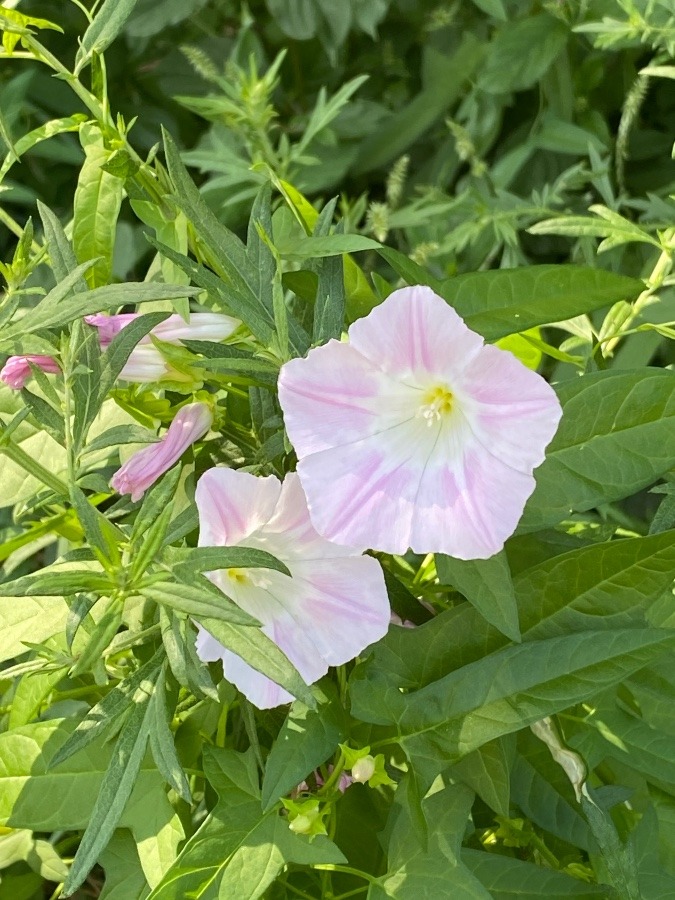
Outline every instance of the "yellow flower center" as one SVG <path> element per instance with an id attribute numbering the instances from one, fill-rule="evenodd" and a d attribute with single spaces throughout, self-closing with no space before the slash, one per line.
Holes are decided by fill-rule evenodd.
<path id="1" fill-rule="evenodd" d="M 443 417 L 448 415 L 452 411 L 454 404 L 454 396 L 447 386 L 441 384 L 431 387 L 425 391 L 419 413 L 429 426 L 439 423 Z"/>
<path id="2" fill-rule="evenodd" d="M 249 584 L 251 580 L 246 570 L 238 568 L 231 568 L 226 570 L 229 578 L 234 582 L 241 585 Z"/>

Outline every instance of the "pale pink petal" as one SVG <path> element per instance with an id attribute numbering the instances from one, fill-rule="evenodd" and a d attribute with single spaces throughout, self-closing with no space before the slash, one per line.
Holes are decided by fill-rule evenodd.
<path id="1" fill-rule="evenodd" d="M 464 394 L 463 405 L 469 418 L 474 436 L 489 453 L 512 468 L 528 474 L 544 460 L 546 447 L 556 432 L 563 411 L 554 391 L 539 375 L 523 366 L 511 353 L 487 344 L 478 356 L 468 364 L 457 386 Z"/>
<path id="2" fill-rule="evenodd" d="M 188 324 L 178 315 L 172 315 L 153 329 L 151 333 L 161 340 L 173 343 L 177 343 L 183 340 L 221 341 L 229 337 L 241 324 L 240 320 L 226 315 L 214 313 L 191 313 Z"/>
<path id="3" fill-rule="evenodd" d="M 320 534 L 332 541 L 361 550 L 372 548 L 402 555 L 410 547 L 410 535 L 417 496 L 424 469 L 437 441 L 437 429 L 430 429 L 420 420 L 413 419 L 387 431 L 385 441 L 379 433 L 365 440 L 307 456 L 298 463 L 298 472 L 307 496 L 312 522 Z"/>
<path id="4" fill-rule="evenodd" d="M 461 462 L 448 463 L 442 453 L 436 454 L 427 466 L 419 485 L 411 523 L 410 546 L 416 553 L 440 552 L 462 559 L 489 558 L 501 550 L 505 541 L 515 530 L 528 498 L 534 490 L 535 480 L 531 474 L 514 470 L 479 444 L 474 441 L 466 450 Z"/>
<path id="5" fill-rule="evenodd" d="M 405 381 L 411 379 L 426 381 L 430 376 L 434 379 L 454 380 L 471 359 L 475 357 L 483 345 L 483 338 L 470 330 L 449 304 L 427 287 L 415 286 L 397 290 L 365 317 L 358 320 L 351 325 L 348 332 L 350 345 L 383 371 Z"/>
<path id="6" fill-rule="evenodd" d="M 169 374 L 170 368 L 167 362 L 158 349 L 151 345 L 140 344 L 134 347 L 118 378 L 131 382 L 144 383 L 160 381 Z"/>
<path id="7" fill-rule="evenodd" d="M 378 561 L 336 546 L 317 535 L 310 522 L 305 500 L 297 474 L 288 475 L 281 489 L 275 477 L 259 478 L 235 470 L 213 469 L 200 478 L 196 498 L 200 516 L 200 545 L 213 544 L 232 546 L 235 540 L 246 546 L 267 550 L 287 565 L 292 577 L 266 569 L 220 570 L 209 576 L 236 604 L 262 622 L 262 631 L 283 650 L 308 685 L 322 677 L 331 665 L 339 665 L 356 657 L 364 648 L 387 633 L 390 610 L 382 572 Z M 289 695 L 231 653 L 203 635 L 198 644 L 198 654 L 204 659 L 222 658 L 225 674 L 257 707 L 265 708 L 289 701 Z M 225 478 L 214 476 L 229 472 Z"/>
<path id="8" fill-rule="evenodd" d="M 195 495 L 200 524 L 199 546 L 232 546 L 244 542 L 249 536 L 263 527 L 270 519 L 278 502 L 281 490 L 281 482 L 274 476 L 260 477 L 225 467 L 211 468 L 202 475 L 197 484 Z"/>
<path id="9" fill-rule="evenodd" d="M 387 429 L 413 414 L 416 391 L 393 381 L 349 345 L 331 339 L 327 344 L 311 350 L 306 358 L 291 360 L 282 367 L 279 379 L 279 396 L 289 437 L 300 457 L 335 446 L 336 440 L 342 445 L 358 440 Z"/>

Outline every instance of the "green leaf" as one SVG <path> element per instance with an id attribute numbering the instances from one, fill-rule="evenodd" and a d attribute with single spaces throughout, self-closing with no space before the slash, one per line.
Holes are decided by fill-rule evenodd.
<path id="1" fill-rule="evenodd" d="M 310 772 L 326 761 L 337 748 L 338 744 L 345 741 L 347 735 L 344 711 L 333 685 L 325 684 L 326 694 L 316 710 L 310 710 L 298 700 L 293 703 L 267 758 L 262 788 L 263 811 L 267 812 L 286 794 L 303 781 Z"/>
<path id="2" fill-rule="evenodd" d="M 478 79 L 479 88 L 489 93 L 500 94 L 529 89 L 539 81 L 562 51 L 566 43 L 569 32 L 565 24 L 547 13 L 528 15 L 517 21 L 506 23 L 496 34 L 488 49 L 485 66 Z"/>
<path id="3" fill-rule="evenodd" d="M 591 374 L 561 384 L 556 389 L 563 407 L 563 417 L 557 433 L 547 451 L 547 459 L 535 472 L 537 486 L 525 509 L 520 528 L 524 531 L 537 530 L 565 519 L 573 512 L 591 509 L 599 504 L 614 501 L 631 495 L 655 481 L 675 465 L 675 443 L 672 439 L 673 417 L 675 413 L 675 384 L 671 373 L 662 369 L 646 369 L 634 372 L 610 371 Z"/>
<path id="4" fill-rule="evenodd" d="M 583 632 L 502 648 L 417 690 L 407 685 L 401 693 L 402 681 L 373 662 L 359 665 L 352 676 L 352 714 L 367 722 L 395 725 L 398 738 L 411 754 L 433 759 L 441 752 L 445 763 L 458 759 L 490 740 L 520 729 L 540 719 L 584 700 L 621 680 L 673 646 L 673 634 L 664 629 L 632 628 Z"/>
<path id="5" fill-rule="evenodd" d="M 8 729 L 18 728 L 29 723 L 35 718 L 56 684 L 64 677 L 66 666 L 53 671 L 40 671 L 28 673 L 21 678 L 16 685 L 9 714 Z"/>
<path id="6" fill-rule="evenodd" d="M 620 539 L 580 548 L 554 557 L 523 572 L 513 579 L 523 634 L 530 640 L 598 627 L 617 628 L 636 621 L 643 621 L 649 605 L 669 590 L 675 565 L 675 531 L 657 535 L 627 539 Z"/>
<path id="7" fill-rule="evenodd" d="M 381 246 L 379 242 L 361 235 L 353 234 L 334 234 L 325 236 L 311 236 L 299 239 L 295 238 L 285 243 L 278 243 L 277 248 L 282 257 L 291 261 L 302 261 L 306 259 L 335 256 L 367 250 L 378 250 Z"/>
<path id="8" fill-rule="evenodd" d="M 503 550 L 491 558 L 483 560 L 460 560 L 440 554 L 436 554 L 436 567 L 440 583 L 452 586 L 466 597 L 487 620 L 513 641 L 520 641 L 520 631 L 516 599 L 507 558 Z"/>
<path id="9" fill-rule="evenodd" d="M 78 130 L 87 117 L 83 113 L 78 113 L 71 116 L 53 119 L 32 130 L 14 142 L 14 154 L 8 153 L 0 167 L 0 184 L 12 166 L 22 155 L 41 142 L 62 133 Z"/>
<path id="10" fill-rule="evenodd" d="M 103 53 L 108 46 L 113 42 L 122 29 L 127 19 L 135 7 L 137 0 L 104 0 L 82 38 L 76 57 L 75 75 L 78 75 L 83 68 L 91 61 L 93 55 Z"/>
<path id="11" fill-rule="evenodd" d="M 159 284 L 160 283 L 128 282 L 123 284 L 107 285 L 85 292 L 81 292 L 69 299 L 63 299 L 91 264 L 85 263 L 77 268 L 67 281 L 51 291 L 36 307 L 32 309 L 18 322 L 5 329 L 0 342 L 1 347 L 11 346 L 12 341 L 41 330 L 61 327 L 76 319 L 98 312 L 122 306 L 158 300 L 167 300 L 198 294 L 200 289 L 190 287 Z"/>
<path id="12" fill-rule="evenodd" d="M 209 670 L 196 655 L 196 631 L 190 621 L 173 614 L 170 610 L 160 607 L 160 621 L 163 644 L 172 673 L 180 685 L 190 690 L 198 697 L 207 697 L 219 703 L 219 696 L 209 674 Z"/>
<path id="13" fill-rule="evenodd" d="M 175 696 L 172 706 L 168 705 L 165 686 L 166 680 L 166 663 L 155 682 L 155 689 L 150 700 L 148 709 L 150 745 L 153 757 L 159 770 L 173 790 L 188 803 L 191 803 L 191 794 L 188 782 L 177 755 L 172 731 L 170 725 L 175 707 Z"/>
<path id="14" fill-rule="evenodd" d="M 126 535 L 95 507 L 88 500 L 81 489 L 76 485 L 71 485 L 71 501 L 73 505 L 91 548 L 96 554 L 99 560 L 113 576 L 118 572 L 121 566 L 121 560 L 120 545 L 126 542 Z"/>
<path id="15" fill-rule="evenodd" d="M 467 868 L 484 886 L 493 900 L 516 900 L 516 898 L 532 898 L 532 900 L 566 900 L 571 897 L 580 900 L 604 900 L 607 896 L 606 886 L 588 884 L 570 876 L 539 865 L 496 854 L 463 848 L 461 852 L 461 861 Z"/>
<path id="16" fill-rule="evenodd" d="M 424 812 L 429 825 L 429 846 L 424 850 L 414 838 L 408 810 L 394 807 L 392 812 L 397 813 L 389 838 L 387 853 L 387 873 L 373 883 L 368 895 L 369 900 L 440 900 L 446 898 L 456 900 L 490 900 L 490 896 L 461 861 L 459 854 L 474 798 L 473 792 L 463 785 L 453 785 L 435 793 L 423 801 Z"/>
<path id="17" fill-rule="evenodd" d="M 144 900 L 149 892 L 149 888 L 140 864 L 138 853 L 133 837 L 126 830 L 117 830 L 99 858 L 99 862 L 105 872 L 105 882 L 98 900 Z"/>
<path id="18" fill-rule="evenodd" d="M 50 771 L 51 760 L 73 730 L 73 722 L 53 719 L 32 724 L 0 735 L 0 823 L 15 828 L 27 828 L 35 831 L 76 830 L 86 827 L 91 818 L 92 811 L 108 764 L 113 754 L 113 747 L 100 740 L 94 742 L 84 751 L 77 753 L 59 767 L 58 771 Z M 147 759 L 142 766 L 132 797 L 132 801 L 162 794 L 163 780 L 152 763 Z M 131 821 L 123 815 L 120 827 L 128 827 Z"/>
<path id="19" fill-rule="evenodd" d="M 112 586 L 110 581 L 100 573 L 90 570 L 77 571 L 77 570 L 64 571 L 55 566 L 43 568 L 38 574 L 24 576 L 2 584 L 2 590 L 5 597 L 24 597 L 28 598 L 38 595 L 59 597 L 80 592 L 97 591 L 108 594 Z"/>
<path id="20" fill-rule="evenodd" d="M 287 863 L 307 864 L 318 863 L 342 863 L 347 861 L 334 844 L 320 835 L 310 843 L 308 838 L 293 834 L 276 810 L 262 814 L 254 760 L 251 753 L 244 755 L 231 750 L 217 750 L 206 748 L 204 754 L 205 776 L 218 792 L 219 803 L 182 850 L 176 861 L 147 900 L 184 900 L 187 896 L 197 900 L 236 897 L 258 900 Z"/>
<path id="21" fill-rule="evenodd" d="M 240 657 L 252 667 L 284 688 L 312 709 L 316 708 L 316 701 L 310 689 L 292 664 L 275 643 L 256 627 L 247 627 L 209 617 L 200 617 L 199 622 L 217 641 Z"/>
<path id="22" fill-rule="evenodd" d="M 510 783 L 515 747 L 515 741 L 507 736 L 487 743 L 470 753 L 453 766 L 452 772 L 457 775 L 466 784 L 492 809 L 500 815 L 508 817 L 510 813 L 511 794 Z"/>
<path id="23" fill-rule="evenodd" d="M 40 643 L 64 630 L 69 608 L 59 593 L 56 597 L 38 596 L 33 593 L 23 598 L 18 602 L 4 593 L 4 585 L 0 585 L 0 590 L 3 594 L 0 598 L 0 663 L 25 654 L 29 648 L 22 642 Z"/>
<path id="24" fill-rule="evenodd" d="M 480 9 L 493 17 L 505 22 L 508 17 L 502 0 L 473 0 L 474 4 Z"/>
<path id="25" fill-rule="evenodd" d="M 94 453 L 112 447 L 116 448 L 121 445 L 137 443 L 146 444 L 156 443 L 160 440 L 155 433 L 141 426 L 131 425 L 119 425 L 108 429 L 87 444 L 84 450 L 85 453 Z"/>
<path id="26" fill-rule="evenodd" d="M 227 547 L 204 547 L 175 551 L 175 560 L 183 567 L 188 567 L 197 572 L 206 572 L 234 568 L 262 568 L 271 569 L 290 577 L 291 573 L 286 565 L 267 551 L 239 546 Z"/>
<path id="27" fill-rule="evenodd" d="M 259 624 L 254 618 L 232 602 L 230 598 L 204 578 L 194 573 L 191 578 L 188 572 L 185 580 L 178 582 L 157 582 L 147 585 L 142 585 L 139 589 L 145 597 L 159 604 L 187 615 L 201 619 L 205 617 L 234 625 L 255 626 Z M 174 572 L 174 577 L 179 573 Z"/>
<path id="28" fill-rule="evenodd" d="M 148 713 L 153 687 L 150 682 L 144 682 L 134 698 L 134 704 L 116 742 L 113 755 L 102 779 L 100 789 L 92 812 L 63 889 L 64 896 L 69 896 L 82 884 L 110 839 L 122 816 L 123 810 L 133 791 L 144 757 L 151 724 Z"/>
<path id="29" fill-rule="evenodd" d="M 518 735 L 518 752 L 511 767 L 511 794 L 513 804 L 535 824 L 564 841 L 588 852 L 597 852 L 597 847 L 587 822 L 582 814 L 571 784 L 562 767 L 555 762 L 549 749 L 543 741 L 537 739 L 527 728 Z"/>
<path id="30" fill-rule="evenodd" d="M 61 283 L 70 274 L 77 268 L 77 261 L 73 249 L 57 216 L 38 199 L 37 203 L 43 226 L 46 241 L 48 246 L 50 262 L 57 284 Z M 81 277 L 72 286 L 73 293 L 83 292 L 87 290 L 85 278 Z"/>
<path id="31" fill-rule="evenodd" d="M 76 257 L 80 263 L 93 260 L 94 264 L 86 273 L 88 284 L 92 289 L 110 282 L 117 221 L 124 192 L 124 184 L 122 180 L 106 172 L 102 167 L 110 155 L 110 151 L 105 147 L 101 131 L 97 125 L 86 123 L 80 128 L 80 138 L 85 154 L 85 160 L 79 175 L 74 201 L 73 222 L 73 244 Z M 106 0 L 98 16 L 108 7 L 121 7 L 130 0 Z M 97 16 L 85 35 L 96 25 Z"/>
<path id="32" fill-rule="evenodd" d="M 605 238 L 598 247 L 598 253 L 630 242 L 647 243 L 661 249 L 660 243 L 642 228 L 604 206 L 597 204 L 589 207 L 590 212 L 596 212 L 597 218 L 586 216 L 564 216 L 544 220 L 530 227 L 527 232 L 537 235 L 546 235 L 550 234 L 580 237 L 600 237 Z"/>
<path id="33" fill-rule="evenodd" d="M 491 341 L 540 325 L 562 321 L 609 305 L 621 300 L 634 300 L 645 288 L 640 280 L 598 269 L 571 265 L 541 265 L 512 269 L 504 269 L 459 275 L 442 283 L 440 293 L 465 321 L 468 326 Z"/>
<path id="34" fill-rule="evenodd" d="M 441 293 L 444 283 L 430 274 L 421 266 L 399 251 L 389 247 L 380 247 L 378 251 L 379 255 L 386 260 L 396 273 L 410 285 L 426 285 L 430 287 L 437 293 Z"/>

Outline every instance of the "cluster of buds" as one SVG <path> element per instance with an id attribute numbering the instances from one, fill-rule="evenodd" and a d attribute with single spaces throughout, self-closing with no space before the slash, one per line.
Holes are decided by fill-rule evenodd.
<path id="1" fill-rule="evenodd" d="M 309 784 L 304 780 L 293 791 L 290 799 L 281 799 L 288 816 L 289 828 L 295 833 L 310 836 L 327 833 L 325 822 L 335 798 L 334 787 L 342 795 L 353 783 L 368 784 L 369 788 L 383 785 L 391 785 L 395 783 L 387 774 L 384 765 L 384 758 L 383 754 L 371 755 L 369 746 L 356 750 L 340 743 L 341 761 L 337 770 L 332 765 L 328 767 L 329 776 L 326 782 L 318 770 L 313 773 L 318 790 L 318 794 L 311 794 Z M 340 773 L 336 781 L 336 771 Z"/>

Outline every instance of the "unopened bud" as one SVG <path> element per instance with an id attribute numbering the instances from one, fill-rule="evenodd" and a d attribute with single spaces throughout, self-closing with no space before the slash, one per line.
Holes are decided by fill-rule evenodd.
<path id="1" fill-rule="evenodd" d="M 351 771 L 353 782 L 366 783 L 373 775 L 375 771 L 375 761 L 371 754 L 356 761 L 353 766 Z"/>

